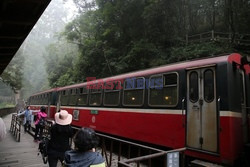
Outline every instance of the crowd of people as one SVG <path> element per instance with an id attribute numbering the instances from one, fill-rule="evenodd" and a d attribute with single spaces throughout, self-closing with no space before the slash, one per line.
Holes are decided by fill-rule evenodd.
<path id="1" fill-rule="evenodd" d="M 83 127 L 74 134 L 73 128 L 71 126 L 72 119 L 72 115 L 65 110 L 61 110 L 55 114 L 55 120 L 53 124 L 50 128 L 50 139 L 48 145 L 48 159 L 49 167 L 57 167 L 58 160 L 66 167 L 105 167 L 105 161 L 100 153 L 96 151 L 96 149 L 99 143 L 99 139 L 94 130 L 90 128 Z M 43 105 L 39 110 L 31 110 L 28 105 L 25 110 L 17 115 L 19 116 L 24 115 L 24 123 L 23 121 L 25 132 L 29 131 L 31 126 L 32 118 L 35 114 L 36 119 L 34 123 L 35 125 L 35 130 L 34 141 L 37 142 L 41 141 L 43 134 L 43 129 L 44 129 L 47 116 L 46 109 Z M 74 149 L 71 148 L 71 141 L 75 142 L 74 143 Z"/>

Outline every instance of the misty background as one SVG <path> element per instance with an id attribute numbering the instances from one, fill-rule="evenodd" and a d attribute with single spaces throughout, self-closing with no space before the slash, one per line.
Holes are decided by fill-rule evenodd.
<path id="1" fill-rule="evenodd" d="M 85 81 L 86 77 L 94 77 L 98 78 L 107 77 L 133 71 L 181 61 L 210 56 L 214 56 L 224 53 L 238 52 L 243 55 L 250 55 L 250 31 L 249 27 L 250 19 L 250 0 L 147 0 L 52 0 L 47 8 L 8 66 L 1 76 L 0 85 L 0 107 L 4 107 L 15 104 L 15 97 L 26 100 L 31 94 L 48 89 L 81 82 Z"/>
<path id="2" fill-rule="evenodd" d="M 28 36 L 25 40 L 12 60 L 8 66 L 5 70 L 1 77 L 5 79 L 5 83 L 0 80 L 0 106 L 6 106 L 6 104 L 15 104 L 15 95 L 25 100 L 33 93 L 44 90 L 50 88 L 48 78 L 48 74 L 46 70 L 46 61 L 50 55 L 48 51 L 48 47 L 52 44 L 60 46 L 61 42 L 58 38 L 60 34 L 64 29 L 65 25 L 71 21 L 77 14 L 77 10 L 72 0 L 62 1 L 64 0 L 52 0 Z M 71 54 L 66 47 L 60 49 L 63 49 L 60 56 Z M 65 44 L 65 46 L 74 48 L 76 47 Z"/>

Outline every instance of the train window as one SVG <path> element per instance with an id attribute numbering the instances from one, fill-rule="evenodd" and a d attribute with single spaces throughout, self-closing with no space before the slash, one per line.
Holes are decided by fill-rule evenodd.
<path id="1" fill-rule="evenodd" d="M 41 104 L 45 104 L 46 100 L 45 98 L 45 94 L 44 94 L 42 95 L 41 96 Z"/>
<path id="2" fill-rule="evenodd" d="M 40 102 L 40 96 L 38 94 L 37 99 L 37 104 L 41 103 Z"/>
<path id="3" fill-rule="evenodd" d="M 34 97 L 31 97 L 30 104 L 34 104 Z"/>
<path id="4" fill-rule="evenodd" d="M 209 69 L 205 71 L 204 74 L 204 100 L 207 102 L 212 102 L 214 99 L 214 75 L 212 70 L 210 69 Z"/>
<path id="5" fill-rule="evenodd" d="M 88 91 L 87 87 L 83 87 L 79 89 L 79 94 L 84 94 L 88 93 Z"/>
<path id="6" fill-rule="evenodd" d="M 87 105 L 88 103 L 88 89 L 85 87 L 83 87 L 79 89 L 78 102 L 77 104 L 80 105 Z"/>
<path id="7" fill-rule="evenodd" d="M 166 107 L 167 106 L 176 106 L 178 101 L 178 77 L 177 73 L 170 73 L 168 74 L 151 76 L 150 78 L 149 97 L 149 105 L 152 106 Z"/>
<path id="8" fill-rule="evenodd" d="M 189 98 L 192 103 L 193 101 L 193 103 L 198 101 L 198 95 L 199 97 L 198 90 L 198 75 L 196 71 L 194 71 L 190 73 L 189 80 Z"/>
<path id="9" fill-rule="evenodd" d="M 45 94 L 41 94 L 43 95 L 40 95 L 40 104 L 44 104 L 45 102 Z"/>
<path id="10" fill-rule="evenodd" d="M 144 102 L 145 78 L 141 77 L 142 78 L 130 78 L 125 80 L 124 85 L 123 101 L 123 105 L 126 106 L 142 106 Z"/>
<path id="11" fill-rule="evenodd" d="M 39 103 L 40 98 L 38 94 L 36 101 L 36 104 L 40 104 Z"/>
<path id="12" fill-rule="evenodd" d="M 117 81 L 113 82 L 109 82 L 105 83 L 104 96 L 104 100 L 103 102 L 105 106 L 118 106 L 120 101 L 120 93 L 121 83 L 120 81 Z"/>
<path id="13" fill-rule="evenodd" d="M 150 88 L 161 89 L 163 88 L 163 76 L 161 75 L 155 75 L 157 76 L 152 76 L 151 75 L 149 84 Z"/>
<path id="14" fill-rule="evenodd" d="M 124 90 L 133 89 L 135 88 L 135 80 L 134 82 L 135 78 L 129 78 L 125 80 L 124 85 Z"/>
<path id="15" fill-rule="evenodd" d="M 42 99 L 40 94 L 38 97 L 38 104 L 43 104 L 41 103 Z"/>
<path id="16" fill-rule="evenodd" d="M 94 106 L 100 106 L 102 101 L 102 93 L 103 85 L 99 84 L 94 84 L 96 85 L 91 85 L 90 88 L 91 88 L 90 91 L 89 101 L 89 105 Z"/>
<path id="17" fill-rule="evenodd" d="M 172 73 L 172 74 L 163 75 L 165 76 L 164 79 L 164 86 L 169 86 L 173 85 L 176 86 L 177 84 L 177 77 L 176 73 Z"/>
<path id="18" fill-rule="evenodd" d="M 62 90 L 64 91 L 61 91 L 61 104 L 64 105 L 68 105 L 68 95 L 66 94 L 68 94 L 66 90 Z"/>
<path id="19" fill-rule="evenodd" d="M 78 97 L 77 96 L 76 91 L 77 93 L 76 89 L 72 89 L 70 90 L 69 101 L 69 105 L 76 105 Z"/>

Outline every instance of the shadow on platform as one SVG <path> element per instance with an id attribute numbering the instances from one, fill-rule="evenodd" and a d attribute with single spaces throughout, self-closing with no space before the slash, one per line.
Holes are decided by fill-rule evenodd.
<path id="1" fill-rule="evenodd" d="M 20 142 L 16 142 L 16 140 L 9 130 L 10 130 L 11 119 L 12 115 L 10 114 L 3 117 L 2 117 L 5 123 L 7 129 L 7 133 L 6 138 L 1 141 L 0 142 L 0 167 L 48 167 L 48 164 L 43 164 L 42 158 L 40 154 L 38 156 L 38 143 L 33 142 L 33 137 L 28 133 L 24 133 L 24 130 L 22 126 L 21 133 L 21 137 Z"/>

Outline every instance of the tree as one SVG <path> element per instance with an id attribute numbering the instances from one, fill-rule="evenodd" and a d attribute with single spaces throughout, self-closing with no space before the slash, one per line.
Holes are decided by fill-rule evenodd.
<path id="1" fill-rule="evenodd" d="M 245 21 L 250 20 L 246 13 L 250 10 L 245 8 L 241 12 L 239 3 L 249 7 L 245 1 L 227 0 L 178 0 L 174 1 L 168 0 L 107 0 L 85 1 L 75 0 L 75 2 L 81 12 L 73 21 L 68 24 L 62 34 L 69 42 L 77 45 L 79 54 L 78 60 L 75 66 L 75 70 L 72 75 L 74 82 L 80 82 L 83 77 L 95 77 L 99 78 L 118 74 L 130 71 L 142 69 L 167 63 L 171 63 L 177 60 L 184 60 L 195 57 L 202 57 L 205 55 L 212 55 L 221 52 L 233 51 L 228 46 L 224 46 L 220 43 L 216 43 L 192 46 L 195 49 L 191 51 L 189 46 L 185 46 L 184 38 L 186 34 L 195 34 L 213 30 L 218 31 L 235 32 L 238 30 L 249 32 L 246 27 L 241 25 L 238 21 L 241 15 L 241 22 L 245 24 Z M 177 51 L 180 47 L 180 52 Z"/>
<path id="2" fill-rule="evenodd" d="M 64 42 L 66 41 L 59 41 L 56 43 L 52 44 L 47 47 L 48 53 L 49 54 L 46 58 L 46 70 L 48 73 L 49 86 L 51 87 L 55 87 L 68 85 L 74 83 L 73 77 L 74 73 L 74 66 L 77 56 L 76 57 L 77 52 L 75 52 L 75 48 L 76 47 L 71 44 L 67 43 Z"/>
<path id="3" fill-rule="evenodd" d="M 1 76 L 1 78 L 3 82 L 11 87 L 14 93 L 18 93 L 18 91 L 22 88 L 22 84 L 23 68 L 23 63 L 24 59 L 22 55 L 21 54 L 22 50 L 19 50 L 16 54 L 12 60 L 8 65 L 4 71 Z"/>
<path id="4" fill-rule="evenodd" d="M 47 70 L 46 72 L 46 67 L 48 56 L 53 56 L 53 54 L 49 54 L 47 48 L 51 43 L 57 43 L 60 32 L 62 31 L 65 25 L 69 20 L 69 12 L 72 12 L 66 10 L 66 7 L 61 0 L 53 0 L 49 5 L 33 29 L 23 44 L 24 49 L 22 53 L 25 57 L 24 68 L 24 73 L 22 83 L 23 81 L 23 87 L 21 91 L 23 97 L 26 98 L 31 94 L 50 88 Z"/>

